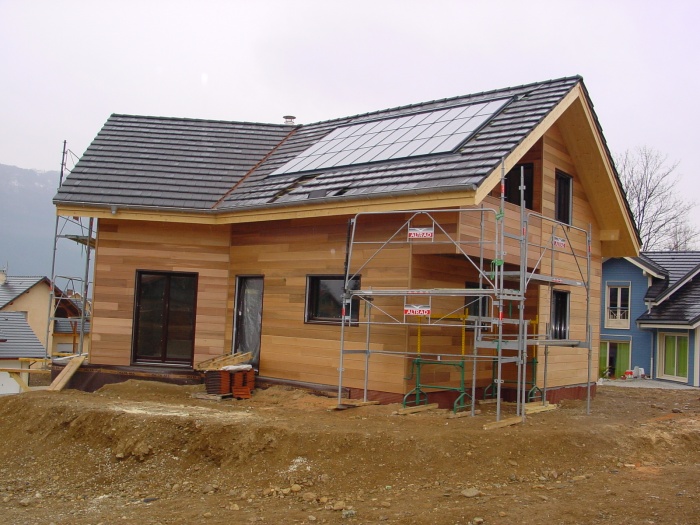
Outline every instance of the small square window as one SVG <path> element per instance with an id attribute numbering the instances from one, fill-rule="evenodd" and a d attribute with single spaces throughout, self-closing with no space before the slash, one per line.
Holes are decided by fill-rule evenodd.
<path id="1" fill-rule="evenodd" d="M 306 322 L 340 324 L 342 317 L 344 286 L 345 277 L 338 275 L 328 276 L 307 276 Z M 352 322 L 359 322 L 359 298 L 352 298 L 350 317 Z M 360 290 L 360 281 L 359 277 L 349 281 L 349 290 Z"/>
<path id="2" fill-rule="evenodd" d="M 551 311 L 551 335 L 552 339 L 565 340 L 569 338 L 569 292 L 565 291 L 555 290 L 552 292 Z"/>
<path id="3" fill-rule="evenodd" d="M 572 177 L 558 170 L 555 172 L 555 219 L 560 222 L 571 225 L 572 221 Z"/>

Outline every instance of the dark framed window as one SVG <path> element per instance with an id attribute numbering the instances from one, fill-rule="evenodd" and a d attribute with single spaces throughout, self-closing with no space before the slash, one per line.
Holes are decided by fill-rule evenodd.
<path id="1" fill-rule="evenodd" d="M 531 162 L 527 164 L 521 164 L 517 165 L 508 172 L 505 178 L 505 182 L 504 195 L 505 201 L 519 206 L 521 203 L 520 185 L 521 179 L 521 171 L 522 171 L 524 182 L 524 193 L 525 207 L 528 209 L 533 209 L 534 181 L 534 166 Z"/>
<path id="2" fill-rule="evenodd" d="M 468 316 L 473 317 L 490 317 L 489 306 L 489 298 L 486 294 L 482 296 L 465 296 L 465 309 Z M 465 284 L 465 288 L 470 289 L 479 289 L 479 283 L 467 282 Z M 484 290 L 485 294 L 486 290 Z"/>
<path id="3" fill-rule="evenodd" d="M 567 224 L 571 224 L 572 220 L 572 177 L 558 170 L 555 173 L 555 219 L 560 222 Z"/>
<path id="4" fill-rule="evenodd" d="M 329 275 L 321 276 L 316 275 L 307 277 L 306 315 L 304 321 L 309 322 L 340 324 L 342 315 L 345 276 L 337 275 Z M 353 298 L 350 313 L 352 322 L 357 322 L 359 318 L 359 298 Z M 349 286 L 350 290 L 360 290 L 360 277 L 350 280 Z"/>
<path id="5" fill-rule="evenodd" d="M 136 271 L 136 284 L 132 360 L 136 363 L 173 364 L 191 365 L 193 361 L 198 274 L 149 271 Z"/>
<path id="6" fill-rule="evenodd" d="M 568 291 L 553 290 L 551 304 L 551 338 L 556 339 L 565 340 L 569 338 L 569 299 L 570 295 Z"/>

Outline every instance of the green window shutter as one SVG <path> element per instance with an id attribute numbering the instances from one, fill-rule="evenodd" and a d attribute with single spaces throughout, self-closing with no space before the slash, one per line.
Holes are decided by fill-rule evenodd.
<path id="1" fill-rule="evenodd" d="M 625 371 L 629 369 L 630 363 L 630 347 L 629 343 L 617 343 L 617 353 L 615 367 L 616 365 L 616 371 L 615 373 L 617 377 L 624 375 Z"/>
<path id="2" fill-rule="evenodd" d="M 688 337 L 677 337 L 677 373 L 674 375 L 681 377 L 687 377 L 688 373 Z"/>
<path id="3" fill-rule="evenodd" d="M 599 377 L 604 377 L 605 372 L 607 368 L 607 355 L 608 343 L 604 342 L 600 342 L 599 361 Z"/>
<path id="4" fill-rule="evenodd" d="M 676 340 L 675 336 L 666 335 L 664 338 L 664 375 L 676 376 Z"/>

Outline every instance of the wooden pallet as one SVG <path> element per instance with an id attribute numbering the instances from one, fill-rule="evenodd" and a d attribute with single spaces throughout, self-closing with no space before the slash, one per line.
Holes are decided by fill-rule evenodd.
<path id="1" fill-rule="evenodd" d="M 52 391 L 61 391 L 66 385 L 78 369 L 83 363 L 88 356 L 84 354 L 75 357 L 70 360 L 63 369 L 53 381 L 47 390 Z"/>

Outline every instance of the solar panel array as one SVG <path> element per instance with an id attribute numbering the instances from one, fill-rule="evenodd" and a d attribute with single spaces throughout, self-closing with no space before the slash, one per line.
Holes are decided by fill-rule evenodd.
<path id="1" fill-rule="evenodd" d="M 484 102 L 437 110 L 410 115 L 367 122 L 338 128 L 276 170 L 270 175 L 277 175 L 374 162 L 440 153 L 451 152 L 461 145 L 478 129 L 504 106 L 508 99 L 499 99 Z"/>

